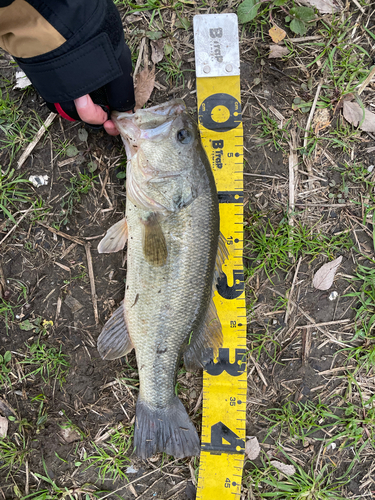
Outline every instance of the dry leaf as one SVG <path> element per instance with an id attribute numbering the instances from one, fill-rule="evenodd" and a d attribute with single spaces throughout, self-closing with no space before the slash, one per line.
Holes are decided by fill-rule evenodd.
<path id="1" fill-rule="evenodd" d="M 151 58 L 153 63 L 156 64 L 162 60 L 164 56 L 164 39 L 160 39 L 155 41 L 151 41 Z"/>
<path id="2" fill-rule="evenodd" d="M 271 466 L 272 465 L 276 468 L 281 472 L 289 476 L 295 474 L 296 470 L 294 466 L 292 465 L 285 464 L 281 462 L 276 460 L 274 460 L 270 461 Z"/>
<path id="3" fill-rule="evenodd" d="M 345 119 L 354 126 L 358 126 L 361 122 L 360 129 L 367 132 L 375 132 L 375 114 L 365 108 L 365 117 L 362 124 L 363 115 L 363 111 L 359 104 L 354 102 L 343 102 L 343 114 Z"/>
<path id="4" fill-rule="evenodd" d="M 332 14 L 338 11 L 339 9 L 337 5 L 335 5 L 334 1 L 330 0 L 301 0 L 301 3 L 305 5 L 314 7 L 322 14 Z"/>
<path id="5" fill-rule="evenodd" d="M 280 58 L 288 54 L 289 52 L 289 50 L 285 47 L 279 45 L 275 45 L 271 44 L 270 47 L 270 52 L 268 58 Z"/>
<path id="6" fill-rule="evenodd" d="M 8 429 L 8 419 L 5 417 L 0 416 L 0 438 L 2 438 L 6 437 Z"/>
<path id="7" fill-rule="evenodd" d="M 342 255 L 336 259 L 330 262 L 323 265 L 315 274 L 313 280 L 313 285 L 316 289 L 323 290 L 328 290 L 332 286 L 336 272 L 342 260 Z"/>
<path id="8" fill-rule="evenodd" d="M 150 97 L 154 87 L 155 81 L 155 67 L 154 65 L 150 71 L 146 66 L 141 72 L 137 74 L 135 84 L 135 91 L 136 109 L 142 108 L 146 103 Z"/>
<path id="9" fill-rule="evenodd" d="M 24 72 L 22 70 L 16 72 L 16 83 L 13 89 L 22 89 L 27 87 L 31 85 L 32 84 L 31 82 Z"/>
<path id="10" fill-rule="evenodd" d="M 77 441 L 81 439 L 81 435 L 77 430 L 70 428 L 62 428 L 60 432 L 60 435 L 66 443 L 71 443 Z"/>
<path id="11" fill-rule="evenodd" d="M 328 108 L 323 108 L 321 109 L 317 109 L 314 115 L 313 121 L 313 125 L 315 133 L 319 131 L 324 129 L 330 125 L 330 114 Z"/>
<path id="12" fill-rule="evenodd" d="M 269 30 L 269 34 L 273 42 L 277 44 L 278 43 L 284 39 L 286 35 L 286 32 L 282 29 L 276 26 L 274 26 Z"/>
<path id="13" fill-rule="evenodd" d="M 254 460 L 259 456 L 260 452 L 260 446 L 258 440 L 255 436 L 247 436 L 248 438 L 245 445 L 245 453 L 250 460 Z"/>

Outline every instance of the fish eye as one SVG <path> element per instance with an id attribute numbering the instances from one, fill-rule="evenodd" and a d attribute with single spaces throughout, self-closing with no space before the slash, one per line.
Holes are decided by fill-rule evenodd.
<path id="1" fill-rule="evenodd" d="M 182 129 L 177 132 L 177 140 L 183 144 L 189 144 L 192 140 L 192 135 L 189 130 L 186 129 Z"/>

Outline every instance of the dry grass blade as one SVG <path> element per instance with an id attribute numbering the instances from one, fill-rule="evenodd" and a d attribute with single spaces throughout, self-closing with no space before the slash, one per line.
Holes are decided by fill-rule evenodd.
<path id="1" fill-rule="evenodd" d="M 93 305 L 95 322 L 97 324 L 99 323 L 99 319 L 97 301 L 96 292 L 95 281 L 92 262 L 91 249 L 90 251 L 91 245 L 88 243 L 85 244 L 85 248 L 87 259 L 88 269 L 90 282 L 91 292 L 92 301 Z"/>
<path id="2" fill-rule="evenodd" d="M 18 169 L 22 167 L 22 166 L 29 156 L 44 134 L 47 130 L 47 129 L 51 124 L 56 116 L 57 116 L 56 113 L 50 113 L 49 115 L 43 124 L 40 128 L 32 142 L 28 145 L 24 152 L 18 161 L 17 166 L 18 164 Z"/>

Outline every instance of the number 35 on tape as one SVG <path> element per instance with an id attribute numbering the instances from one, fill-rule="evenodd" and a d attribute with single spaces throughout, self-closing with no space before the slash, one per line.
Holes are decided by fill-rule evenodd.
<path id="1" fill-rule="evenodd" d="M 219 197 L 220 217 L 220 229 L 226 240 L 229 257 L 223 267 L 223 273 L 218 282 L 214 299 L 223 330 L 223 346 L 214 360 L 212 351 L 208 353 L 204 372 L 203 393 L 202 442 L 197 497 L 201 500 L 221 500 L 232 499 L 240 496 L 245 443 L 247 378 L 246 373 L 246 315 L 242 259 L 243 247 L 243 136 L 240 91 L 240 70 L 237 15 L 233 14 L 199 15 L 194 17 L 194 31 L 197 86 L 198 118 L 201 137 L 214 174 Z"/>

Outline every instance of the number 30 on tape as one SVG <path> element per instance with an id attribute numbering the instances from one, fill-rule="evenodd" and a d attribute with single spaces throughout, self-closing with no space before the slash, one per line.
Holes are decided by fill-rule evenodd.
<path id="1" fill-rule="evenodd" d="M 220 212 L 220 230 L 226 239 L 229 256 L 223 268 L 224 275 L 220 278 L 214 298 L 215 304 L 222 324 L 224 341 L 217 358 L 211 357 L 204 370 L 202 440 L 197 496 L 201 500 L 221 500 L 232 499 L 240 496 L 245 443 L 247 378 L 246 373 L 246 315 L 242 261 L 243 245 L 243 136 L 240 95 L 240 80 L 238 30 L 237 16 L 233 14 L 199 15 L 194 17 L 195 58 L 196 62 L 198 116 L 201 138 L 212 167 L 218 191 Z"/>

